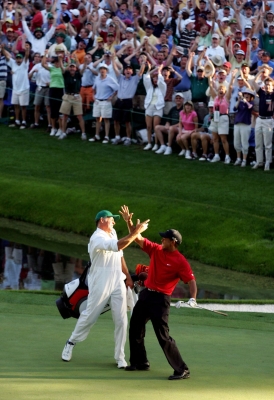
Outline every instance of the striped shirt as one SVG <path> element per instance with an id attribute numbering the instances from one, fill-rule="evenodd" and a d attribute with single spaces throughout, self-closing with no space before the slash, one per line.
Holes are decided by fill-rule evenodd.
<path id="1" fill-rule="evenodd" d="M 6 81 L 7 79 L 7 64 L 6 57 L 4 56 L 0 56 L 0 81 Z"/>
<path id="2" fill-rule="evenodd" d="M 187 29 L 183 29 L 183 30 L 181 33 L 179 41 L 180 41 L 179 45 L 184 48 L 190 48 L 190 44 L 192 40 L 196 38 L 197 34 L 195 30 L 188 31 Z"/>

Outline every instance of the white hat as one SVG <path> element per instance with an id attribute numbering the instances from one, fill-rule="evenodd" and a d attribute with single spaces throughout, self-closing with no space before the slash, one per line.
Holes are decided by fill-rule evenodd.
<path id="1" fill-rule="evenodd" d="M 245 88 L 242 92 L 244 95 L 244 93 L 252 95 L 254 98 L 255 96 L 254 90 L 253 92 L 251 89 L 246 88 L 246 90 Z"/>
<path id="2" fill-rule="evenodd" d="M 183 25 L 186 26 L 191 23 L 193 23 L 194 25 L 195 21 L 190 19 L 185 19 L 187 20 L 183 20 L 181 21 L 185 24 Z"/>
<path id="3" fill-rule="evenodd" d="M 223 17 L 222 20 L 222 22 L 229 22 L 229 18 L 225 17 Z"/>
<path id="4" fill-rule="evenodd" d="M 106 68 L 104 69 L 109 70 L 109 68 L 106 64 L 101 63 L 101 65 L 100 63 L 98 67 L 99 71 L 101 68 Z"/>
<path id="5" fill-rule="evenodd" d="M 179 54 L 185 55 L 185 51 L 183 47 L 179 46 L 176 46 L 176 49 Z"/>
<path id="6" fill-rule="evenodd" d="M 214 33 L 212 36 L 212 38 L 215 38 L 220 39 L 220 37 L 218 33 Z"/>
<path id="7" fill-rule="evenodd" d="M 244 29 L 252 29 L 252 26 L 250 24 L 246 24 L 248 25 L 245 25 Z"/>
<path id="8" fill-rule="evenodd" d="M 60 4 L 64 4 L 68 5 L 68 4 L 67 0 L 61 0 Z"/>
<path id="9" fill-rule="evenodd" d="M 245 52 L 242 50 L 237 50 L 236 53 L 236 55 L 245 55 Z"/>
<path id="10" fill-rule="evenodd" d="M 203 51 L 205 48 L 205 46 L 199 46 L 197 49 L 197 51 Z"/>
<path id="11" fill-rule="evenodd" d="M 221 66 L 223 64 L 223 60 L 221 56 L 219 55 L 213 55 L 211 59 L 212 63 L 217 66 Z"/>
<path id="12" fill-rule="evenodd" d="M 131 27 L 127 27 L 126 30 L 126 32 L 134 33 L 134 29 Z"/>
<path id="13" fill-rule="evenodd" d="M 208 78 L 209 77 L 213 76 L 215 73 L 215 69 L 213 65 L 208 61 L 207 61 L 204 66 L 204 76 Z"/>
<path id="14" fill-rule="evenodd" d="M 79 16 L 80 14 L 79 10 L 77 9 L 71 9 L 69 10 L 71 13 L 72 14 L 75 16 Z"/>
<path id="15" fill-rule="evenodd" d="M 184 96 L 182 92 L 175 92 L 175 98 L 178 96 L 182 98 L 184 98 Z"/>
<path id="16" fill-rule="evenodd" d="M 214 101 L 211 101 L 208 103 L 208 107 L 213 107 L 214 105 Z"/>

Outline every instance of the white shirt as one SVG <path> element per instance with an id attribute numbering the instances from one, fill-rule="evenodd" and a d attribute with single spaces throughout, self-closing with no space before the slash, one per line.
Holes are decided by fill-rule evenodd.
<path id="1" fill-rule="evenodd" d="M 50 80 L 50 72 L 46 69 L 44 67 L 43 68 L 41 63 L 37 63 L 39 64 L 34 65 L 30 72 L 31 74 L 33 71 L 37 71 L 36 74 L 36 82 L 37 86 L 43 86 L 41 87 L 49 86 Z"/>
<path id="2" fill-rule="evenodd" d="M 27 39 L 32 45 L 32 51 L 40 54 L 44 54 L 44 52 L 48 43 L 53 35 L 55 31 L 55 27 L 53 25 L 50 29 L 41 39 L 37 39 L 33 34 L 28 27 L 26 22 L 24 21 L 23 20 L 22 24 L 24 32 L 26 35 Z"/>
<path id="3" fill-rule="evenodd" d="M 209 47 L 208 47 L 206 51 L 205 56 L 207 56 L 211 59 L 214 56 L 218 55 L 222 57 L 224 63 L 226 61 L 224 49 L 220 46 L 218 46 L 214 48 L 211 46 Z"/>
<path id="4" fill-rule="evenodd" d="M 28 76 L 29 61 L 26 62 L 24 58 L 22 62 L 19 66 L 15 60 L 11 58 L 8 62 L 7 64 L 11 67 L 12 71 L 12 78 L 13 92 L 17 94 L 19 94 L 24 91 L 29 89 L 30 87 Z"/>

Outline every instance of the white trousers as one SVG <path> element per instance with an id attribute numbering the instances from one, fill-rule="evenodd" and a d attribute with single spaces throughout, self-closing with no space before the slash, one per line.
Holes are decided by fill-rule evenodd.
<path id="1" fill-rule="evenodd" d="M 121 279 L 116 285 L 115 289 L 110 292 L 107 288 L 107 284 L 103 287 L 99 284 L 95 287 L 91 288 L 88 298 L 87 307 L 81 314 L 69 340 L 74 343 L 80 342 L 85 340 L 90 330 L 95 323 L 110 298 L 111 300 L 111 308 L 112 316 L 115 326 L 114 334 L 115 346 L 114 357 L 117 362 L 125 359 L 124 347 L 126 342 L 127 332 L 127 312 L 126 291 L 126 287 L 123 281 Z"/>
<path id="2" fill-rule="evenodd" d="M 252 126 L 241 123 L 239 123 L 234 125 L 234 147 L 236 151 L 237 152 L 241 152 L 246 155 L 248 154 L 249 142 L 250 130 L 251 132 L 251 127 Z"/>
<path id="3" fill-rule="evenodd" d="M 259 163 L 263 163 L 263 150 L 265 147 L 265 160 L 270 163 L 272 162 L 272 148 L 273 126 L 273 119 L 261 119 L 259 116 L 256 121 L 255 130 L 255 142 L 256 162 Z"/>
<path id="4" fill-rule="evenodd" d="M 9 287 L 13 289 L 19 289 L 19 279 L 22 267 L 22 249 L 13 249 L 10 247 L 5 247 L 5 256 L 4 279 L 4 283 L 3 287 L 5 288 Z"/>

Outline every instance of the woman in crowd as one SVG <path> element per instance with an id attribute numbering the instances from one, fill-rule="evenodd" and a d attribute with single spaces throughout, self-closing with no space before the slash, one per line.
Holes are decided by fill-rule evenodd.
<path id="1" fill-rule="evenodd" d="M 44 56 L 42 60 L 42 66 L 50 72 L 50 80 L 49 99 L 51 114 L 51 124 L 52 128 L 50 133 L 50 137 L 55 135 L 59 137 L 62 132 L 60 119 L 59 114 L 59 110 L 61 106 L 63 94 L 64 94 L 64 86 L 65 88 L 63 74 L 65 71 L 62 58 L 64 54 L 60 53 L 56 56 L 52 58 L 52 64 L 48 65 L 47 58 L 48 50 L 46 50 Z M 57 132 L 56 126 L 56 122 L 59 117 L 59 128 Z M 58 52 L 58 47 L 56 47 L 55 51 Z"/>
<path id="2" fill-rule="evenodd" d="M 215 154 L 211 162 L 216 162 L 220 161 L 219 150 L 219 140 L 221 140 L 225 154 L 225 159 L 224 163 L 229 164 L 231 160 L 229 153 L 229 144 L 227 139 L 229 132 L 229 103 L 230 99 L 231 87 L 227 90 L 226 86 L 222 84 L 219 86 L 217 92 L 214 90 L 212 82 L 212 78 L 209 78 L 210 90 L 210 94 L 214 99 L 214 103 L 213 110 L 214 116 L 211 122 L 209 129 L 211 130 L 213 138 L 213 145 Z"/>
<path id="3" fill-rule="evenodd" d="M 197 114 L 194 110 L 193 104 L 190 100 L 184 103 L 184 109 L 180 112 L 179 127 L 179 133 L 176 138 L 177 143 L 182 149 L 178 156 L 184 156 L 185 154 L 185 158 L 190 159 L 192 158 L 189 148 L 189 140 L 191 136 L 198 128 L 198 118 Z"/>
<path id="4" fill-rule="evenodd" d="M 166 90 L 167 86 L 161 73 L 163 65 L 155 68 L 154 70 L 150 71 L 151 66 L 149 64 L 149 70 L 144 76 L 143 81 L 146 91 L 145 104 L 144 104 L 146 112 L 145 111 L 146 124 L 148 139 L 148 144 L 144 148 L 144 150 L 150 150 L 154 151 L 158 150 L 158 145 L 156 144 L 152 147 L 151 141 L 152 133 L 152 129 L 156 126 L 160 124 L 163 115 L 163 111 L 165 104 L 165 100 Z"/>

